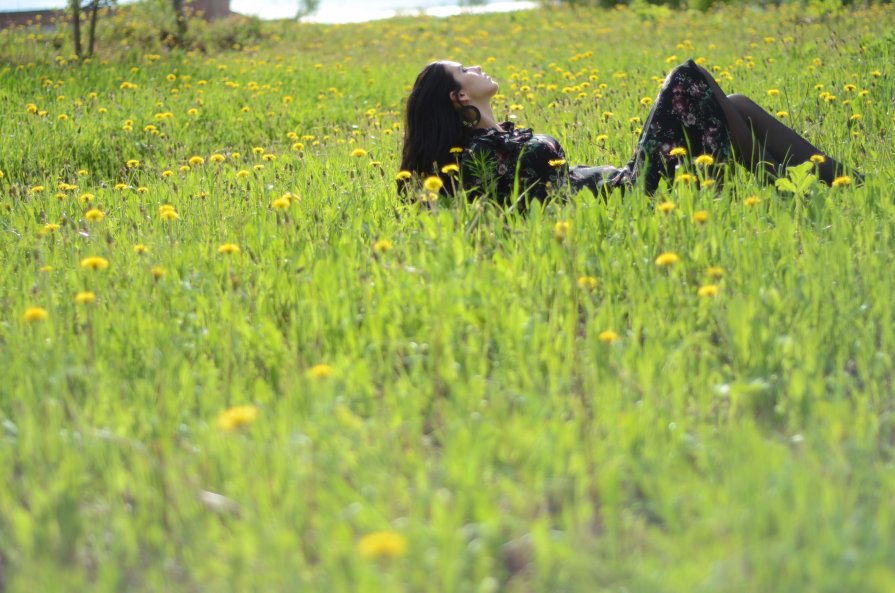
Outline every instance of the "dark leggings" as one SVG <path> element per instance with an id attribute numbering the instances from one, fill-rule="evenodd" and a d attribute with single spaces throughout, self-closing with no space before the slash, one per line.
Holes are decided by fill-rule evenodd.
<path id="1" fill-rule="evenodd" d="M 845 173 L 844 167 L 837 161 L 816 147 L 796 132 L 775 118 L 749 98 L 739 94 L 726 95 L 718 86 L 716 81 L 706 70 L 701 68 L 726 117 L 731 141 L 737 161 L 760 177 L 764 176 L 770 181 L 783 174 L 787 166 L 804 163 L 814 155 L 822 155 L 825 161 L 818 165 L 818 177 L 829 185 L 836 177 Z"/>

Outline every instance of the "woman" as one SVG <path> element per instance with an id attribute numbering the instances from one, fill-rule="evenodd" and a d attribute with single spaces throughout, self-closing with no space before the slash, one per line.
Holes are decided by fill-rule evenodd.
<path id="1" fill-rule="evenodd" d="M 811 160 L 817 164 L 817 176 L 828 185 L 844 171 L 841 165 L 743 95 L 726 95 L 707 71 L 690 60 L 669 73 L 645 123 L 633 157 L 625 166 L 579 166 L 568 168 L 562 148 L 552 136 L 533 134 L 530 129 L 517 129 L 512 122 L 497 122 L 490 103 L 499 85 L 478 66 L 468 67 L 447 60 L 429 64 L 418 76 L 407 102 L 404 144 L 401 169 L 422 176 L 440 175 L 450 190 L 452 183 L 442 169 L 458 161 L 464 188 L 473 195 L 489 193 L 508 205 L 512 196 L 516 196 L 515 205 L 521 210 L 528 200 L 545 198 L 552 189 L 568 184 L 576 191 L 587 187 L 597 195 L 642 181 L 647 194 L 654 193 L 662 176 L 673 179 L 676 167 L 690 158 L 708 154 L 699 161 L 708 165 L 707 174 L 712 175 L 713 168 L 733 160 L 765 179 L 772 180 L 790 166 Z M 399 183 L 402 189 L 407 181 L 405 173 Z"/>

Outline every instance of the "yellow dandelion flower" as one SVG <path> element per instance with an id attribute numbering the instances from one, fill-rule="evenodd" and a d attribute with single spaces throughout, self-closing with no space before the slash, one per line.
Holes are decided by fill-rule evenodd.
<path id="1" fill-rule="evenodd" d="M 240 179 L 248 177 L 250 175 L 249 171 L 245 170 L 240 170 L 236 173 L 236 177 Z"/>
<path id="2" fill-rule="evenodd" d="M 205 159 L 201 156 L 191 156 L 188 161 L 189 165 L 194 166 L 199 166 L 204 165 L 205 161 Z"/>
<path id="3" fill-rule="evenodd" d="M 391 531 L 384 531 L 367 534 L 358 541 L 357 547 L 359 555 L 363 558 L 370 560 L 374 560 L 396 558 L 404 556 L 406 553 L 408 545 L 405 537 L 399 533 Z"/>
<path id="4" fill-rule="evenodd" d="M 789 113 L 786 111 L 781 110 L 781 111 L 776 112 L 776 116 L 781 119 L 789 117 Z"/>
<path id="5" fill-rule="evenodd" d="M 136 159 L 131 159 L 127 161 L 126 162 L 126 166 L 129 168 L 135 168 L 139 167 L 140 163 L 140 161 Z"/>
<path id="6" fill-rule="evenodd" d="M 707 276 L 714 278 L 719 278 L 724 276 L 725 271 L 722 267 L 718 266 L 711 266 L 706 268 L 705 272 Z"/>
<path id="7" fill-rule="evenodd" d="M 664 267 L 673 265 L 678 263 L 680 260 L 679 256 L 673 252 L 666 252 L 659 255 L 655 261 L 655 264 L 660 267 Z"/>
<path id="8" fill-rule="evenodd" d="M 227 159 L 224 155 L 217 153 L 213 154 L 208 158 L 213 162 L 216 163 L 224 162 Z"/>
<path id="9" fill-rule="evenodd" d="M 775 88 L 773 89 L 769 89 L 766 93 L 770 96 L 776 96 L 780 94 L 780 90 Z"/>
<path id="10" fill-rule="evenodd" d="M 441 168 L 441 173 L 446 174 L 459 173 L 460 170 L 458 165 L 454 164 L 448 164 Z"/>
<path id="11" fill-rule="evenodd" d="M 88 256 L 90 257 L 83 258 L 80 263 L 80 266 L 85 269 L 96 270 L 101 270 L 105 269 L 109 267 L 109 262 L 105 258 L 98 256 Z"/>
<path id="12" fill-rule="evenodd" d="M 459 147 L 453 147 L 449 150 L 451 154 L 459 154 L 463 153 L 464 149 L 465 148 Z"/>
<path id="13" fill-rule="evenodd" d="M 746 198 L 744 202 L 745 206 L 751 207 L 756 205 L 761 202 L 761 201 L 760 197 L 756 196 L 753 195 Z"/>
<path id="14" fill-rule="evenodd" d="M 166 274 L 166 270 L 160 266 L 155 266 L 151 268 L 150 272 L 153 277 L 156 281 L 162 278 Z"/>
<path id="15" fill-rule="evenodd" d="M 274 200 L 271 204 L 274 209 L 280 211 L 284 211 L 288 209 L 291 203 L 290 197 L 283 196 Z"/>
<path id="16" fill-rule="evenodd" d="M 44 321 L 49 318 L 49 313 L 45 308 L 34 306 L 26 308 L 23 314 L 23 319 L 25 322 L 32 323 Z"/>
<path id="17" fill-rule="evenodd" d="M 559 158 L 561 159 L 552 159 L 547 162 L 550 167 L 557 168 L 561 167 L 566 164 L 566 159 L 565 159 Z"/>
<path id="18" fill-rule="evenodd" d="M 694 162 L 698 165 L 705 166 L 710 166 L 714 164 L 714 159 L 711 155 L 705 154 L 697 156 Z"/>
<path id="19" fill-rule="evenodd" d="M 596 142 L 601 144 L 606 142 L 609 140 L 609 136 L 606 134 L 599 134 L 596 138 Z"/>
<path id="20" fill-rule="evenodd" d="M 324 379 L 330 377 L 333 373 L 333 369 L 330 365 L 326 364 L 317 364 L 308 369 L 308 374 L 311 378 L 318 379 Z"/>
<path id="21" fill-rule="evenodd" d="M 820 154 L 815 154 L 810 157 L 809 161 L 815 164 L 823 164 L 826 160 L 825 156 Z"/>
<path id="22" fill-rule="evenodd" d="M 605 330 L 600 332 L 597 337 L 599 341 L 606 343 L 610 343 L 614 342 L 619 339 L 619 334 L 612 330 Z"/>
<path id="23" fill-rule="evenodd" d="M 366 150 L 362 148 L 356 148 L 351 151 L 350 155 L 355 158 L 360 158 L 365 156 L 368 154 Z"/>
<path id="24" fill-rule="evenodd" d="M 263 164 L 256 164 L 254 165 L 253 166 L 253 170 L 258 171 L 265 169 Z"/>
<path id="25" fill-rule="evenodd" d="M 85 219 L 91 222 L 97 222 L 102 221 L 105 216 L 103 212 L 98 209 L 94 208 L 89 210 L 85 214 Z"/>
<path id="26" fill-rule="evenodd" d="M 694 175 L 686 173 L 684 173 L 675 178 L 675 183 L 689 184 L 694 182 L 698 180 L 698 177 Z"/>
<path id="27" fill-rule="evenodd" d="M 856 121 L 861 119 L 862 118 L 861 114 L 855 113 L 856 114 L 852 114 L 849 119 L 852 121 Z"/>
<path id="28" fill-rule="evenodd" d="M 160 212 L 160 217 L 165 221 L 175 221 L 180 219 L 179 214 L 172 207 L 171 209 L 167 209 Z"/>
<path id="29" fill-rule="evenodd" d="M 669 156 L 674 157 L 685 157 L 687 154 L 687 148 L 680 146 L 678 147 L 672 148 L 670 152 L 669 151 Z"/>
<path id="30" fill-rule="evenodd" d="M 585 275 L 579 277 L 577 281 L 578 287 L 585 290 L 592 291 L 596 289 L 598 284 L 598 279 L 594 276 Z"/>
<path id="31" fill-rule="evenodd" d="M 133 248 L 134 252 L 138 255 L 142 255 L 147 253 L 150 249 L 144 244 L 137 244 L 133 246 Z"/>
<path id="32" fill-rule="evenodd" d="M 36 185 L 30 188 L 30 193 L 34 194 L 39 193 L 44 191 L 45 187 L 41 185 Z"/>
<path id="33" fill-rule="evenodd" d="M 216 420 L 217 427 L 224 431 L 232 431 L 253 424 L 260 416 L 260 410 L 256 407 L 252 405 L 241 405 L 232 407 L 219 414 Z"/>
<path id="34" fill-rule="evenodd" d="M 836 177 L 833 181 L 831 186 L 835 187 L 848 186 L 853 182 L 852 177 L 845 175 Z"/>
<path id="35" fill-rule="evenodd" d="M 663 213 L 668 214 L 672 212 L 676 209 L 676 205 L 674 202 L 667 201 L 660 203 L 657 207 L 658 210 Z"/>
<path id="36" fill-rule="evenodd" d="M 60 229 L 60 225 L 56 223 L 48 223 L 44 225 L 42 230 L 44 234 L 53 233 Z"/>
<path id="37" fill-rule="evenodd" d="M 719 287 L 714 284 L 701 285 L 697 292 L 698 297 L 708 298 L 716 296 L 719 292 Z"/>
<path id="38" fill-rule="evenodd" d="M 640 104 L 644 106 L 649 106 L 653 103 L 653 99 L 649 97 L 644 97 L 640 99 Z"/>
<path id="39" fill-rule="evenodd" d="M 387 239 L 378 239 L 373 245 L 373 249 L 375 253 L 386 253 L 393 248 L 393 242 Z"/>
<path id="40" fill-rule="evenodd" d="M 557 241 L 562 242 L 566 239 L 572 227 L 571 223 L 567 221 L 557 221 L 554 226 L 554 237 Z"/>
<path id="41" fill-rule="evenodd" d="M 128 185 L 124 183 L 119 182 L 114 185 L 114 189 L 117 191 L 123 191 L 126 189 L 128 189 Z"/>
<path id="42" fill-rule="evenodd" d="M 443 186 L 443 181 L 437 176 L 430 176 L 425 179 L 423 186 L 428 192 L 437 192 L 441 190 Z"/>
<path id="43" fill-rule="evenodd" d="M 714 185 L 715 185 L 716 181 L 714 179 L 708 178 L 700 181 L 700 188 L 708 188 Z"/>
<path id="44" fill-rule="evenodd" d="M 703 224 L 709 220 L 710 216 L 709 212 L 705 210 L 699 210 L 694 213 L 693 216 L 694 221 L 698 223 Z"/>
<path id="45" fill-rule="evenodd" d="M 304 144 L 300 142 L 296 142 L 292 145 L 292 149 L 299 152 L 304 150 Z"/>
<path id="46" fill-rule="evenodd" d="M 856 90 L 857 89 L 856 85 L 849 83 L 850 84 L 845 84 L 843 88 L 847 92 L 852 92 Z"/>
<path id="47" fill-rule="evenodd" d="M 233 243 L 226 243 L 221 245 L 217 248 L 217 252 L 221 254 L 235 254 L 240 252 L 240 247 Z"/>
<path id="48" fill-rule="evenodd" d="M 82 291 L 75 294 L 74 300 L 76 304 L 86 304 L 95 302 L 96 298 L 95 292 L 87 291 Z"/>
<path id="49" fill-rule="evenodd" d="M 877 70 L 875 70 L 871 72 L 871 76 L 872 76 L 876 78 L 880 77 L 882 75 L 881 71 Z"/>
<path id="50" fill-rule="evenodd" d="M 166 170 L 162 172 L 161 175 L 164 178 L 168 178 L 173 176 L 174 172 L 170 170 Z"/>
<path id="51" fill-rule="evenodd" d="M 411 172 L 404 170 L 397 172 L 395 179 L 398 181 L 404 181 L 409 180 L 412 176 Z"/>
<path id="52" fill-rule="evenodd" d="M 269 162 L 276 160 L 276 155 L 269 153 L 262 155 L 262 160 Z"/>

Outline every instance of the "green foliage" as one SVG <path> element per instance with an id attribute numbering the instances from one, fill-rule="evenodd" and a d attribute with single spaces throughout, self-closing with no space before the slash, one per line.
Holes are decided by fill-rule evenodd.
<path id="1" fill-rule="evenodd" d="M 789 167 L 786 172 L 788 176 L 779 178 L 775 180 L 775 187 L 782 192 L 793 194 L 796 198 L 803 198 L 806 194 L 815 184 L 818 181 L 817 176 L 812 173 L 814 166 L 810 161 L 799 165 Z"/>
<path id="2" fill-rule="evenodd" d="M 77 63 L 51 30 L 0 31 L 0 98 L 4 107 L 0 168 L 0 591 L 154 591 L 634 592 L 887 591 L 895 590 L 895 417 L 892 412 L 895 341 L 895 211 L 890 184 L 894 169 L 891 5 L 813 15 L 795 4 L 766 10 L 726 6 L 701 14 L 641 5 L 603 10 L 581 7 L 441 19 L 402 19 L 338 27 L 277 22 L 190 25 L 192 49 L 165 44 L 162 5 L 138 5 L 107 18 L 97 59 Z M 400 199 L 395 193 L 404 100 L 417 72 L 434 57 L 480 64 L 501 83 L 495 114 L 559 138 L 571 165 L 626 163 L 666 72 L 690 55 L 715 74 L 725 91 L 747 94 L 828 153 L 867 174 L 864 186 L 817 184 L 809 167 L 792 167 L 778 188 L 730 166 L 723 183 L 711 185 L 697 166 L 651 198 L 636 189 L 601 199 L 565 191 L 521 217 L 489 201 Z"/>

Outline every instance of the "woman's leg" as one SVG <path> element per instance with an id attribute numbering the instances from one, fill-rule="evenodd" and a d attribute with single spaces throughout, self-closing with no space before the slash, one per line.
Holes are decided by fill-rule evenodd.
<path id="1" fill-rule="evenodd" d="M 812 144 L 793 130 L 775 118 L 749 98 L 743 95 L 735 94 L 727 97 L 747 122 L 759 145 L 773 157 L 775 161 L 784 167 L 806 162 L 814 155 L 822 155 L 825 161 L 817 166 L 818 177 L 828 185 L 838 176 L 844 174 L 844 169 L 841 164 Z"/>
<path id="2" fill-rule="evenodd" d="M 793 130 L 772 116 L 748 97 L 738 94 L 726 95 L 706 69 L 700 68 L 727 118 L 730 135 L 738 161 L 757 175 L 767 174 L 772 178 L 782 174 L 786 166 L 807 162 L 814 155 L 822 155 L 825 161 L 818 166 L 818 174 L 821 180 L 828 184 L 845 171 L 842 165 L 809 142 Z"/>

